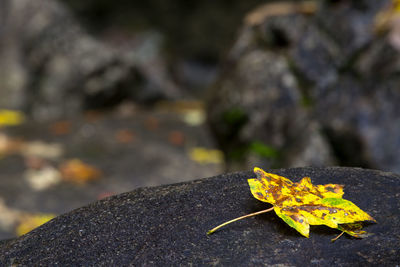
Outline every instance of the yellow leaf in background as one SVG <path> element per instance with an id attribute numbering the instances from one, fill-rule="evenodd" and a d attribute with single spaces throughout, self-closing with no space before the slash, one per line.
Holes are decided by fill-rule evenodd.
<path id="1" fill-rule="evenodd" d="M 393 27 L 397 27 L 395 26 L 399 24 L 398 19 L 400 15 L 400 1 L 398 0 L 392 0 L 390 4 L 378 12 L 375 17 L 374 22 L 374 31 L 377 33 L 382 33 L 387 31 L 391 31 Z"/>
<path id="2" fill-rule="evenodd" d="M 210 149 L 199 147 L 195 147 L 190 150 L 189 155 L 191 159 L 192 160 L 197 162 L 201 164 L 218 164 L 223 163 L 224 159 L 222 151 L 215 149 Z"/>
<path id="3" fill-rule="evenodd" d="M 31 215 L 26 215 L 21 218 L 21 222 L 19 224 L 16 228 L 16 234 L 19 236 L 23 235 L 38 227 L 43 224 L 57 216 L 53 214 L 33 214 Z"/>
<path id="4" fill-rule="evenodd" d="M 316 11 L 318 6 L 316 1 L 284 1 L 280 2 L 274 3 L 269 3 L 259 6 L 247 14 L 244 19 L 245 24 L 251 26 L 255 26 L 260 24 L 268 18 L 268 17 L 281 16 L 292 14 L 314 14 Z"/>
<path id="5" fill-rule="evenodd" d="M 204 123 L 206 119 L 205 104 L 201 101 L 191 101 L 185 100 L 183 101 L 161 101 L 157 103 L 157 109 L 164 112 L 171 112 L 178 113 L 182 115 L 182 120 L 187 124 L 191 126 L 198 126 Z"/>
<path id="6" fill-rule="evenodd" d="M 25 118 L 24 114 L 22 112 L 14 110 L 0 109 L 0 127 L 3 126 L 13 126 L 18 125 L 24 122 Z"/>
<path id="7" fill-rule="evenodd" d="M 197 109 L 199 110 L 192 110 L 188 111 L 183 114 L 183 121 L 187 124 L 191 126 L 197 126 L 201 125 L 205 122 L 206 118 L 206 116 L 204 110 L 203 110 Z"/>
<path id="8" fill-rule="evenodd" d="M 180 113 L 185 113 L 192 110 L 203 110 L 205 109 L 204 104 L 202 101 L 182 100 L 183 101 L 159 101 L 157 104 L 156 108 L 163 111 L 170 111 Z"/>
<path id="9" fill-rule="evenodd" d="M 101 175 L 101 171 L 85 163 L 78 159 L 74 159 L 64 162 L 59 168 L 63 179 L 69 181 L 74 182 L 79 184 L 83 184 L 91 180 L 93 180 L 98 179 Z"/>

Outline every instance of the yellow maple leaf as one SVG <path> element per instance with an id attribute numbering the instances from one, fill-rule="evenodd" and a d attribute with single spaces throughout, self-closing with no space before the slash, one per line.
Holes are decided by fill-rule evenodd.
<path id="1" fill-rule="evenodd" d="M 294 183 L 290 180 L 284 177 L 271 173 L 267 173 L 259 168 L 255 167 L 254 170 L 258 178 L 248 179 L 249 186 L 252 194 L 256 199 L 273 204 L 272 208 L 240 217 L 230 221 L 215 228 L 208 232 L 210 234 L 222 226 L 234 221 L 240 219 L 274 210 L 276 214 L 290 226 L 294 228 L 304 236 L 309 238 L 309 231 L 310 225 L 326 225 L 332 228 L 338 229 L 351 235 L 359 238 L 367 236 L 366 232 L 362 231 L 359 222 L 368 220 L 375 221 L 373 218 L 350 201 L 342 198 L 343 194 L 343 185 L 334 184 L 318 185 L 312 185 L 310 177 L 304 177 L 299 183 Z"/>

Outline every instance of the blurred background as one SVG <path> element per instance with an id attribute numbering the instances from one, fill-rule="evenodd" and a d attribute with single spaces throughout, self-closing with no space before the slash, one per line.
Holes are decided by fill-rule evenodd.
<path id="1" fill-rule="evenodd" d="M 0 239 L 12 238 L 22 234 L 56 216 L 94 201 L 140 187 L 181 182 L 259 166 L 265 169 L 307 166 L 350 166 L 400 172 L 400 12 L 400 1 L 353 0 L 295 1 L 236 0 L 190 1 L 66 0 L 0 0 Z"/>

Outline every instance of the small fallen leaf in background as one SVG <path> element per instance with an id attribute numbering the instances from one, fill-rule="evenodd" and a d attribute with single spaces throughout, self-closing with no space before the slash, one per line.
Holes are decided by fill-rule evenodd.
<path id="1" fill-rule="evenodd" d="M 134 133 L 130 130 L 126 129 L 120 129 L 122 130 L 118 130 L 115 134 L 115 138 L 117 141 L 118 142 L 124 144 L 131 143 L 134 141 L 135 137 Z"/>
<path id="2" fill-rule="evenodd" d="M 182 115 L 182 120 L 187 124 L 192 126 L 196 126 L 200 125 L 204 123 L 206 118 L 205 106 L 202 101 L 192 101 L 185 100 L 181 101 L 162 101 L 158 102 L 156 107 L 158 110 L 170 112 L 178 113 Z"/>
<path id="3" fill-rule="evenodd" d="M 152 116 L 149 116 L 145 121 L 145 126 L 147 130 L 154 131 L 158 129 L 159 127 L 159 120 L 156 118 Z"/>
<path id="4" fill-rule="evenodd" d="M 212 233 L 223 226 L 235 221 L 245 218 L 274 210 L 276 214 L 290 226 L 294 228 L 304 236 L 309 238 L 309 231 L 310 225 L 325 225 L 342 231 L 354 237 L 361 238 L 369 235 L 365 231 L 361 231 L 362 226 L 361 221 L 377 221 L 350 201 L 343 199 L 343 185 L 334 184 L 318 185 L 313 185 L 309 177 L 304 177 L 299 183 L 294 183 L 290 180 L 284 177 L 271 173 L 267 173 L 259 168 L 255 167 L 254 171 L 258 177 L 248 181 L 252 195 L 257 199 L 261 201 L 271 203 L 274 207 L 237 218 L 229 221 L 218 226 L 209 231 L 208 234 Z M 333 242 L 344 233 L 331 240 Z"/>
<path id="5" fill-rule="evenodd" d="M 4 155 L 11 154 L 20 154 L 26 157 L 33 157 L 49 159 L 56 159 L 60 158 L 63 154 L 64 150 L 62 145 L 57 143 L 46 143 L 39 141 L 35 141 L 27 142 L 29 141 L 24 141 L 20 138 L 12 138 L 7 135 L 0 132 L 0 157 L 3 153 Z"/>
<path id="6" fill-rule="evenodd" d="M 60 121 L 53 123 L 50 127 L 50 132 L 54 135 L 65 135 L 70 133 L 71 131 L 71 122 L 67 120 L 62 120 L 64 121 Z"/>
<path id="7" fill-rule="evenodd" d="M 24 122 L 25 118 L 24 114 L 22 112 L 15 110 L 0 109 L 0 127 L 3 126 L 13 126 L 21 124 Z"/>
<path id="8" fill-rule="evenodd" d="M 182 146 L 184 144 L 185 138 L 184 134 L 180 131 L 171 131 L 168 135 L 168 141 L 172 144 L 178 146 Z"/>
<path id="9" fill-rule="evenodd" d="M 19 236 L 23 235 L 27 233 L 45 223 L 56 217 L 56 215 L 54 214 L 26 214 L 20 218 L 20 222 L 16 228 L 16 234 Z"/>
<path id="10" fill-rule="evenodd" d="M 392 25 L 393 19 L 399 16 L 400 12 L 400 1 L 398 0 L 393 0 L 375 15 L 373 26 L 374 28 L 374 32 L 379 34 L 382 33 L 389 31 Z"/>
<path id="11" fill-rule="evenodd" d="M 5 202 L 4 199 L 0 198 L 0 229 L 4 231 L 9 232 L 13 230 L 18 222 L 19 219 L 23 213 L 20 211 L 7 207 Z"/>
<path id="12" fill-rule="evenodd" d="M 17 235 L 19 236 L 24 234 L 39 226 L 55 217 L 57 215 L 53 214 L 40 213 L 34 214 L 30 213 L 8 207 L 7 206 L 2 198 L 0 198 L 0 228 L 1 230 L 9 232 L 14 230 Z"/>
<path id="13" fill-rule="evenodd" d="M 102 174 L 100 170 L 85 163 L 78 159 L 72 159 L 62 163 L 59 169 L 64 180 L 72 182 L 79 184 L 83 184 L 89 181 L 95 180 L 99 178 Z"/>
<path id="14" fill-rule="evenodd" d="M 84 117 L 87 122 L 92 123 L 99 121 L 103 117 L 101 112 L 93 110 L 89 110 L 84 113 Z"/>
<path id="15" fill-rule="evenodd" d="M 28 156 L 30 157 L 25 157 L 24 160 L 25 165 L 27 168 L 36 170 L 40 169 L 44 167 L 48 164 L 46 160 L 42 158 L 33 156 Z"/>
<path id="16" fill-rule="evenodd" d="M 32 168 L 25 171 L 24 174 L 25 179 L 28 183 L 31 188 L 36 191 L 40 191 L 44 190 L 61 182 L 61 173 L 55 168 L 51 166 L 45 166 L 37 169 L 33 168 Z"/>
<path id="17" fill-rule="evenodd" d="M 255 9 L 249 12 L 246 16 L 244 20 L 245 24 L 252 26 L 259 25 L 269 17 L 277 16 L 281 16 L 291 14 L 314 14 L 317 8 L 317 3 L 314 1 L 304 1 L 294 2 L 284 1 L 282 2 L 273 3 L 269 3 L 259 6 Z"/>
<path id="18" fill-rule="evenodd" d="M 56 159 L 60 158 L 63 154 L 64 150 L 62 145 L 57 143 L 45 143 L 41 141 L 33 141 L 31 142 L 25 142 L 23 147 L 21 149 L 21 154 L 28 157 L 30 156 L 33 157 L 33 156 L 38 157 L 49 159 Z"/>
<path id="19" fill-rule="evenodd" d="M 205 122 L 206 118 L 205 111 L 201 109 L 197 109 L 199 110 L 192 110 L 188 111 L 183 114 L 183 121 L 187 124 L 191 126 L 197 126 L 201 125 Z"/>
<path id="20" fill-rule="evenodd" d="M 1 133 L 0 134 L 0 156 L 3 155 L 18 153 L 20 152 L 22 147 L 24 143 L 22 140 L 23 139 L 12 138 L 5 134 Z"/>
<path id="21" fill-rule="evenodd" d="M 386 34 L 387 32 L 389 42 L 396 50 L 400 51 L 400 0 L 392 0 L 389 5 L 384 8 L 379 12 L 377 14 L 374 19 L 374 29 L 373 29 L 376 34 Z"/>
<path id="22" fill-rule="evenodd" d="M 205 109 L 204 104 L 202 101 L 194 100 L 182 100 L 178 101 L 159 101 L 155 107 L 159 110 L 178 113 L 185 113 L 194 110 L 203 110 Z"/>
<path id="23" fill-rule="evenodd" d="M 201 164 L 218 164 L 223 163 L 224 159 L 224 157 L 222 151 L 215 149 L 209 149 L 201 147 L 195 147 L 190 150 L 189 155 L 191 159 L 192 160 L 197 162 Z"/>

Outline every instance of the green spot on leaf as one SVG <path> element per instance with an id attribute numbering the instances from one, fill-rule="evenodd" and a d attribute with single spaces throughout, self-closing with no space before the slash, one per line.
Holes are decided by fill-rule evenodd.
<path id="1" fill-rule="evenodd" d="M 349 203 L 350 202 L 346 200 L 341 198 L 326 198 L 322 200 L 322 204 L 327 204 L 333 206 L 348 205 Z"/>

